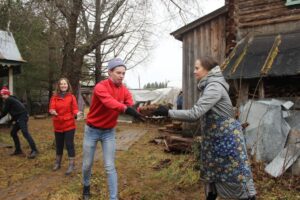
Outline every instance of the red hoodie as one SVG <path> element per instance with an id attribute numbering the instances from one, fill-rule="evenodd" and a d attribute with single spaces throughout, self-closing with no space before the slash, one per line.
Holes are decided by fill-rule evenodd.
<path id="1" fill-rule="evenodd" d="M 100 128 L 106 129 L 115 127 L 117 123 L 117 119 L 119 114 L 124 112 L 126 107 L 133 105 L 133 100 L 131 95 L 127 88 L 123 84 L 119 86 L 115 85 L 111 79 L 107 79 L 96 84 L 94 89 L 91 103 L 90 110 L 87 116 L 87 124 L 95 127 Z"/>
<path id="2" fill-rule="evenodd" d="M 54 109 L 57 113 L 58 115 L 52 117 L 55 132 L 63 132 L 71 130 L 76 128 L 74 116 L 78 113 L 78 109 L 77 102 L 75 96 L 70 93 L 67 93 L 63 98 L 58 95 L 54 95 L 52 96 L 50 101 L 49 110 Z"/>

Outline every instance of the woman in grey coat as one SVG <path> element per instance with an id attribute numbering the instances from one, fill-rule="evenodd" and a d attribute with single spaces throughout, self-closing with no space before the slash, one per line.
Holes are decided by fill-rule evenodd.
<path id="1" fill-rule="evenodd" d="M 254 200 L 256 194 L 249 162 L 247 156 L 246 147 L 241 125 L 239 121 L 234 119 L 233 107 L 228 94 L 229 86 L 226 82 L 223 76 L 220 68 L 217 63 L 213 58 L 207 56 L 196 59 L 194 74 L 196 78 L 199 82 L 197 87 L 200 91 L 200 97 L 196 103 L 191 109 L 185 110 L 169 110 L 167 107 L 161 106 L 152 114 L 160 116 L 168 116 L 174 119 L 184 121 L 189 121 L 193 122 L 201 119 L 202 135 L 202 141 L 200 147 L 200 178 L 205 184 L 205 194 L 207 200 L 215 200 L 218 196 L 225 199 Z"/>

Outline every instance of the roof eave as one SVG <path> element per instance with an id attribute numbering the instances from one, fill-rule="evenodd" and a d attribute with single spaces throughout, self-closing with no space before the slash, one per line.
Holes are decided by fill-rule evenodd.
<path id="1" fill-rule="evenodd" d="M 169 34 L 175 37 L 178 40 L 182 41 L 183 39 L 183 34 L 193 29 L 198 26 L 207 22 L 215 18 L 228 12 L 228 6 L 226 5 L 222 7 L 200 18 L 180 28 L 176 30 Z"/>
<path id="2" fill-rule="evenodd" d="M 27 63 L 27 61 L 22 59 L 23 60 L 12 60 L 0 58 L 0 63 L 12 64 L 16 63 L 14 64 L 22 64 Z"/>

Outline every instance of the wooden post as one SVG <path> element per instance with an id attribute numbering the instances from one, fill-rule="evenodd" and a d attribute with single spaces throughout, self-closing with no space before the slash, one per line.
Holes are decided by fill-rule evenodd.
<path id="1" fill-rule="evenodd" d="M 241 88 L 239 88 L 239 93 L 237 103 L 237 105 L 241 106 L 241 105 L 245 104 L 248 100 L 249 87 L 249 83 L 245 81 L 243 83 L 242 81 Z"/>
<path id="2" fill-rule="evenodd" d="M 264 99 L 265 97 L 264 83 L 263 80 L 262 80 L 259 85 L 258 91 L 258 95 L 259 99 Z"/>
<path id="3" fill-rule="evenodd" d="M 9 90 L 11 93 L 12 95 L 13 93 L 13 66 L 9 65 L 8 68 L 8 72 L 9 86 Z"/>

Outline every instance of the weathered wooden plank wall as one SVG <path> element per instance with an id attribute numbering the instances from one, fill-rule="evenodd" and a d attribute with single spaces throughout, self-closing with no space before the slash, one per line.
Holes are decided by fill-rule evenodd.
<path id="1" fill-rule="evenodd" d="M 274 34 L 282 32 L 289 32 L 296 31 L 300 30 L 300 7 L 296 6 L 289 7 L 285 5 L 286 1 L 284 0 L 229 0 L 229 2 L 236 2 L 235 10 L 235 17 L 237 20 L 237 27 L 239 34 L 238 38 L 240 39 L 244 36 L 249 33 L 262 34 Z"/>
<path id="2" fill-rule="evenodd" d="M 201 56 L 208 55 L 212 56 L 217 59 L 219 63 L 223 62 L 225 57 L 226 45 L 226 15 L 221 15 L 207 22 L 187 33 L 183 37 L 183 82 L 184 104 L 184 108 L 190 108 L 197 101 L 199 94 L 197 90 L 197 82 L 194 77 L 194 66 L 195 60 Z"/>
<path id="3" fill-rule="evenodd" d="M 300 9 L 295 7 L 288 7 L 285 5 L 286 1 L 282 0 L 239 0 L 238 3 L 239 26 L 239 28 L 251 27 L 256 26 L 272 24 L 293 21 L 300 20 Z"/>

